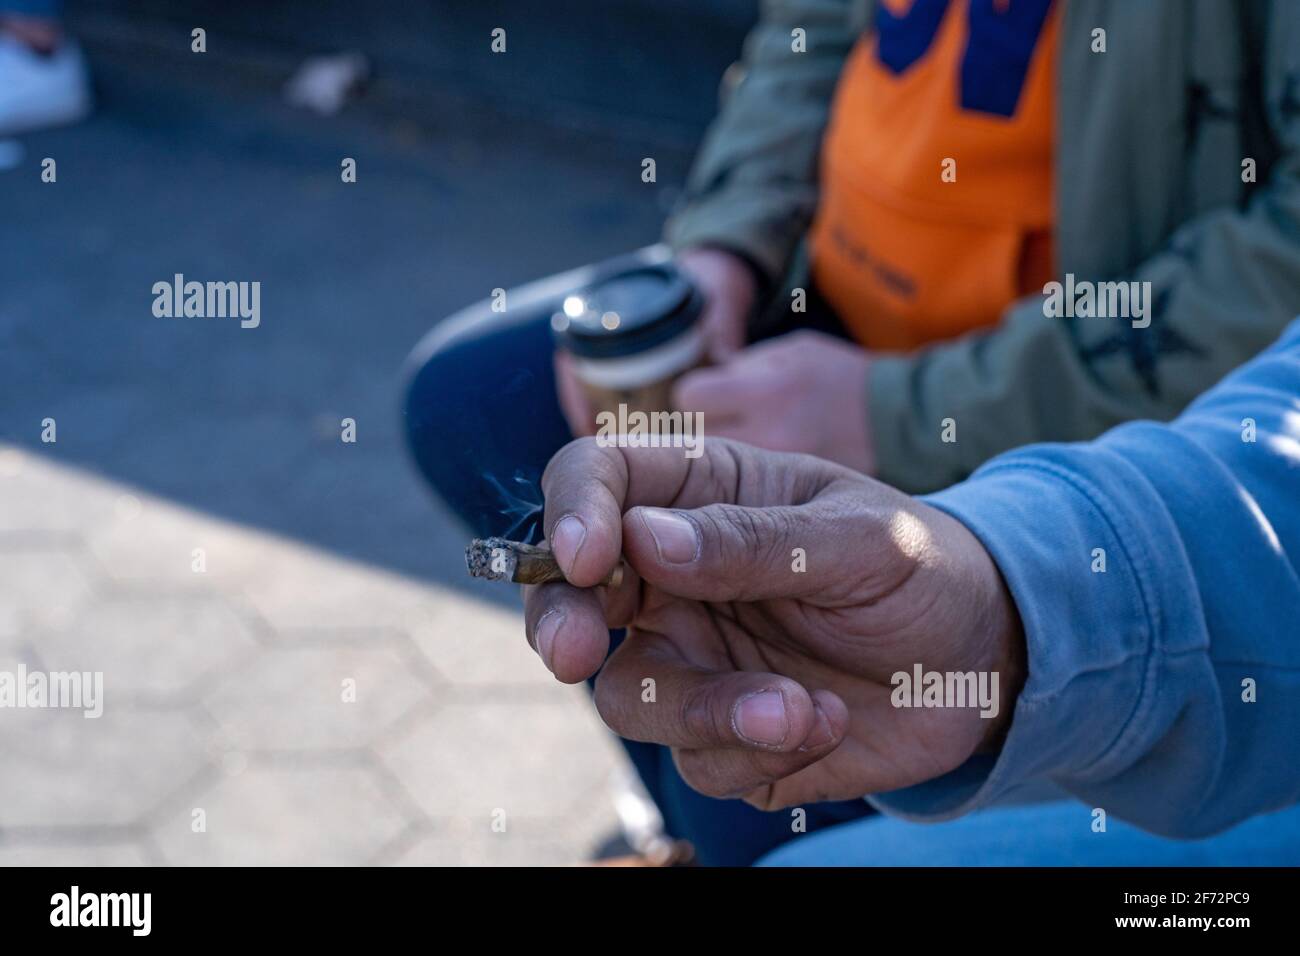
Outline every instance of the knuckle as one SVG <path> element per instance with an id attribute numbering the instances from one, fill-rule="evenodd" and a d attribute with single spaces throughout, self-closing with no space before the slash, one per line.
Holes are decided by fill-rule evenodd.
<path id="1" fill-rule="evenodd" d="M 541 480 L 541 484 L 544 490 L 550 488 L 557 480 L 571 469 L 575 461 L 580 461 L 584 455 L 586 446 L 595 444 L 595 439 L 588 437 L 580 437 L 572 440 L 563 446 L 554 454 L 545 467 Z"/>
<path id="2" fill-rule="evenodd" d="M 725 527 L 719 527 L 717 538 L 720 543 L 720 560 L 724 566 L 735 566 L 741 574 L 744 569 L 767 565 L 783 553 L 784 545 L 791 530 L 791 518 L 782 509 L 760 509 L 735 507 L 725 509 Z"/>
<path id="3" fill-rule="evenodd" d="M 677 708 L 678 722 L 685 735 L 704 745 L 714 745 L 727 739 L 726 727 L 719 718 L 714 696 L 706 686 L 697 685 L 689 688 L 682 694 Z"/>
<path id="4" fill-rule="evenodd" d="M 730 533 L 722 536 L 724 542 L 729 542 L 739 549 L 740 555 L 751 555 L 763 546 L 763 542 L 768 539 L 771 527 L 762 510 L 736 507 L 728 509 L 724 512 Z"/>

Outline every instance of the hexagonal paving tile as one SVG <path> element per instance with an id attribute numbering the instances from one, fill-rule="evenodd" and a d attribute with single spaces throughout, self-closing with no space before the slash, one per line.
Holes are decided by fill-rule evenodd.
<path id="1" fill-rule="evenodd" d="M 382 756 L 426 813 L 435 818 L 457 818 L 475 823 L 489 820 L 495 808 L 505 809 L 507 819 L 559 817 L 577 812 L 579 801 L 599 787 L 622 757 L 616 742 L 597 720 L 581 689 L 556 687 L 556 699 L 541 703 L 500 701 L 449 704 L 412 727 L 401 737 L 381 748 Z"/>
<path id="2" fill-rule="evenodd" d="M 73 468 L 59 464 L 48 458 L 7 445 L 0 445 L 0 500 L 7 504 L 0 508 L 0 531 L 33 530 L 79 534 L 87 526 L 96 526 L 112 519 L 117 501 L 124 492 L 115 486 L 87 480 L 87 475 Z"/>
<path id="3" fill-rule="evenodd" d="M 525 684 L 540 688 L 554 686 L 555 682 L 526 641 L 522 610 L 511 611 L 487 605 L 449 593 L 440 600 L 430 615 L 410 627 L 410 634 L 422 652 L 438 672 L 457 685 L 510 685 Z"/>
<path id="4" fill-rule="evenodd" d="M 398 866 L 562 866 L 578 863 L 585 858 L 580 849 L 556 839 L 538 839 L 517 835 L 508 830 L 501 833 L 489 832 L 479 837 L 458 839 L 431 837 L 422 838 L 392 863 Z"/>
<path id="5" fill-rule="evenodd" d="M 42 632 L 61 630 L 69 626 L 91 597 L 93 584 L 83 565 L 69 549 L 34 547 L 0 551 L 0 585 L 3 589 L 5 611 L 0 614 L 0 645 L 10 646 L 21 641 L 36 641 Z"/>
<path id="6" fill-rule="evenodd" d="M 267 649 L 227 676 L 207 699 L 207 706 L 234 745 L 246 750 L 333 749 L 364 746 L 415 705 L 430 699 L 425 682 L 411 671 L 409 662 L 392 645 L 370 647 L 346 645 L 302 646 Z M 344 681 L 351 681 L 352 700 L 345 700 Z"/>
<path id="7" fill-rule="evenodd" d="M 42 843 L 23 843 L 11 844 L 0 841 L 0 867 L 38 866 L 105 867 L 127 866 L 132 867 L 150 865 L 150 861 L 140 846 L 134 843 L 121 843 L 70 845 L 53 845 Z"/>
<path id="8" fill-rule="evenodd" d="M 506 817 L 504 830 L 494 828 L 492 818 L 441 821 L 435 831 L 418 835 L 387 863 L 398 866 L 559 866 L 578 864 L 591 858 L 603 841 L 619 831 L 619 823 L 613 804 L 603 787 L 588 795 L 579 805 L 560 817 Z"/>
<path id="9" fill-rule="evenodd" d="M 113 708 L 110 696 L 102 717 L 88 720 L 77 710 L 0 709 L 0 752 L 3 756 L 3 770 L 0 774 L 0 833 L 12 828 L 77 827 L 130 824 L 141 818 L 172 793 L 192 780 L 207 765 L 207 747 L 185 715 Z"/>
<path id="10" fill-rule="evenodd" d="M 156 703 L 188 702 L 207 682 L 234 667 L 241 659 L 259 647 L 245 621 L 218 597 L 194 593 L 152 597 L 121 595 L 87 605 L 75 624 L 64 633 L 53 636 L 39 646 L 43 661 L 52 670 L 103 671 L 107 706 L 115 700 Z"/>
<path id="11" fill-rule="evenodd" d="M 123 581 L 158 583 L 174 587 L 209 586 L 247 581 L 262 573 L 266 552 L 278 544 L 275 539 L 150 496 L 134 498 L 139 507 L 128 502 L 110 520 L 86 527 L 87 547 L 110 578 Z"/>
<path id="12" fill-rule="evenodd" d="M 169 814 L 152 828 L 152 833 L 168 863 L 190 865 L 355 865 L 367 863 L 410 824 L 378 785 L 373 773 L 363 767 L 313 767 L 281 768 L 255 767 L 233 776 L 225 776 L 208 791 L 195 795 L 188 805 Z M 194 832 L 195 809 L 204 810 L 205 832 Z"/>
<path id="13" fill-rule="evenodd" d="M 410 621 L 429 615 L 442 594 L 438 588 L 377 568 L 303 548 L 278 550 L 270 555 L 260 574 L 243 588 L 243 592 L 252 605 L 273 628 L 320 630 L 402 628 Z"/>

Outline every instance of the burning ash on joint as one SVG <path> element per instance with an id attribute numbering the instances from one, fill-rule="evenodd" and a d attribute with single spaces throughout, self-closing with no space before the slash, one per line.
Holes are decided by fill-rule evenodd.
<path id="1" fill-rule="evenodd" d="M 467 568 L 471 576 L 493 581 L 504 580 L 508 581 L 514 578 L 518 563 L 518 556 L 507 539 L 496 537 L 484 539 L 474 539 L 466 549 L 466 560 Z"/>

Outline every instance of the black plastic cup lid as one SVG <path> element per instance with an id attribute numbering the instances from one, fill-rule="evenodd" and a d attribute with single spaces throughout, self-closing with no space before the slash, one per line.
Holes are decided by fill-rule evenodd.
<path id="1" fill-rule="evenodd" d="M 691 281 L 670 263 L 635 268 L 609 276 L 586 288 L 578 290 L 565 297 L 552 322 L 557 342 L 576 356 L 595 359 L 624 357 L 646 351 L 671 340 L 692 328 L 703 310 L 702 296 Z"/>

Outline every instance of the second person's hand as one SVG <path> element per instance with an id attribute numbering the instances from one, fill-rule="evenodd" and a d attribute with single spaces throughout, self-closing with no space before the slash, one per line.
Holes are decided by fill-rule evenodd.
<path id="1" fill-rule="evenodd" d="M 803 452 L 833 461 L 868 475 L 876 469 L 867 402 L 868 356 L 860 347 L 819 332 L 799 331 L 749 346 L 722 364 L 690 372 L 677 383 L 673 396 L 675 407 L 704 414 L 704 430 L 711 436 L 730 438 L 773 450 Z"/>
<path id="2" fill-rule="evenodd" d="M 737 256 L 724 250 L 710 247 L 699 247 L 684 250 L 677 255 L 676 263 L 683 272 L 687 273 L 702 293 L 705 307 L 700 319 L 705 338 L 707 358 L 712 362 L 722 362 L 739 351 L 745 344 L 747 319 L 754 307 L 758 293 L 757 285 L 749 266 Z M 573 361 L 563 350 L 555 353 L 555 372 L 558 401 L 573 435 L 586 436 L 595 434 L 595 413 L 577 377 Z"/>

